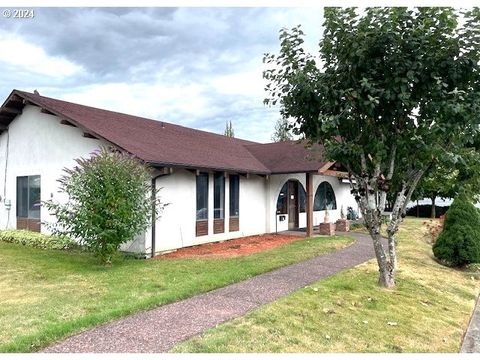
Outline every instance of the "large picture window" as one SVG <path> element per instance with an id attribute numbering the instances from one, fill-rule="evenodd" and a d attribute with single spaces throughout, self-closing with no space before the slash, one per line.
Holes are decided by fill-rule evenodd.
<path id="1" fill-rule="evenodd" d="M 230 209 L 230 217 L 238 217 L 239 215 L 239 176 L 237 175 L 230 175 L 229 180 L 229 187 Z"/>
<path id="2" fill-rule="evenodd" d="M 288 189 L 288 182 L 286 182 L 281 189 L 279 195 L 277 199 L 277 207 L 276 205 L 277 210 L 277 214 L 287 214 L 287 209 Z"/>
<path id="3" fill-rule="evenodd" d="M 34 176 L 25 176 L 17 177 L 16 217 L 16 228 L 39 232 L 41 231 L 41 221 L 40 223 L 41 216 L 40 212 L 41 190 L 40 176 L 36 175 Z"/>
<path id="4" fill-rule="evenodd" d="M 200 173 L 196 178 L 196 220 L 208 220 L 208 173 Z"/>
<path id="5" fill-rule="evenodd" d="M 214 219 L 224 219 L 225 199 L 225 178 L 222 172 L 214 175 Z"/>
<path id="6" fill-rule="evenodd" d="M 34 219 L 40 220 L 40 201 L 41 197 L 40 176 L 27 176 L 17 177 L 17 218 Z"/>
<path id="7" fill-rule="evenodd" d="M 230 212 L 229 231 L 239 231 L 239 192 L 240 180 L 239 175 L 230 175 L 229 178 L 229 208 Z"/>
<path id="8" fill-rule="evenodd" d="M 332 187 L 328 182 L 324 181 L 319 185 L 315 194 L 314 203 L 314 211 L 333 210 L 337 209 L 335 194 Z"/>

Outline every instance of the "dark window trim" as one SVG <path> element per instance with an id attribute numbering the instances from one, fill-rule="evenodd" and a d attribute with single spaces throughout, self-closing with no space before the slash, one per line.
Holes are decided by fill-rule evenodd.
<path id="1" fill-rule="evenodd" d="M 196 202 L 196 219 L 195 219 L 197 223 L 204 222 L 208 223 L 209 215 L 209 174 L 204 172 L 200 172 L 196 177 L 196 196 L 195 194 Z M 198 194 L 200 183 L 199 184 L 200 179 L 206 179 L 206 188 L 201 190 L 203 190 L 205 198 L 204 204 L 199 204 L 199 199 Z M 197 236 L 202 236 L 208 234 L 208 225 L 206 234 L 204 230 L 199 231 L 199 224 L 197 224 L 196 231 Z M 205 205 L 205 206 L 199 209 L 199 205 Z M 201 216 L 199 219 L 199 215 Z M 197 234 L 201 233 L 201 235 Z"/>
<path id="2" fill-rule="evenodd" d="M 223 173 L 215 173 L 214 176 L 214 219 L 216 220 L 220 220 L 225 219 L 225 210 L 226 206 L 225 201 L 225 188 L 226 182 L 225 177 Z M 223 193 L 217 194 L 217 183 L 219 181 L 220 181 L 224 184 L 221 184 L 221 188 L 223 191 Z M 219 200 L 219 206 L 217 209 L 216 205 L 217 201 L 218 200 Z M 217 195 L 219 195 L 221 199 L 218 199 L 217 200 Z"/>
<path id="3" fill-rule="evenodd" d="M 328 181 L 324 181 L 319 184 L 315 193 L 314 200 L 314 211 L 335 210 L 337 209 L 336 196 L 335 191 L 334 191 L 332 186 L 331 185 Z M 317 205 L 318 201 L 317 202 L 317 197 L 323 197 L 323 202 L 321 202 L 318 207 Z M 332 197 L 331 198 L 329 203 L 327 200 L 327 192 L 331 192 Z M 326 206 L 324 206 L 328 203 L 329 204 L 333 204 L 332 208 L 330 209 Z M 323 190 L 323 195 L 322 193 Z"/>
<path id="4" fill-rule="evenodd" d="M 41 198 L 41 175 L 26 175 L 24 176 L 17 176 L 16 179 L 16 217 L 22 219 L 36 220 L 41 221 L 41 208 L 40 204 Z M 38 217 L 31 217 L 30 200 L 30 185 L 31 179 L 38 177 L 40 183 L 39 188 L 39 194 L 38 213 Z M 20 210 L 18 195 L 18 188 L 20 179 L 27 179 L 27 191 L 26 196 L 27 196 L 26 200 L 27 216 L 19 216 L 19 208 Z"/>

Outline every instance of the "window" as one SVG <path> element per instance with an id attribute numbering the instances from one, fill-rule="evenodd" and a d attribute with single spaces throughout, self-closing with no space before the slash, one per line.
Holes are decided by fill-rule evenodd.
<path id="1" fill-rule="evenodd" d="M 230 209 L 230 217 L 238 217 L 239 215 L 239 175 L 230 175 L 229 180 L 229 187 Z"/>
<path id="2" fill-rule="evenodd" d="M 217 173 L 214 177 L 214 219 L 224 219 L 225 197 L 225 176 L 221 173 Z"/>
<path id="3" fill-rule="evenodd" d="M 200 173 L 196 178 L 196 220 L 208 220 L 208 173 Z"/>
<path id="4" fill-rule="evenodd" d="M 17 177 L 17 217 L 22 218 L 35 219 L 40 220 L 40 198 L 41 193 L 40 180 L 40 176 L 29 176 Z"/>
<path id="5" fill-rule="evenodd" d="M 328 182 L 324 181 L 319 186 L 315 194 L 314 203 L 314 211 L 319 211 L 328 209 L 329 210 L 333 210 L 337 209 L 335 194 L 332 187 Z"/>
<path id="6" fill-rule="evenodd" d="M 306 194 L 305 190 L 301 184 L 299 182 L 298 193 L 299 191 L 298 197 L 299 205 L 299 212 L 301 213 L 305 213 L 306 211 Z"/>
<path id="7" fill-rule="evenodd" d="M 287 214 L 287 207 L 288 187 L 288 182 L 286 182 L 281 189 L 277 200 L 277 214 Z"/>

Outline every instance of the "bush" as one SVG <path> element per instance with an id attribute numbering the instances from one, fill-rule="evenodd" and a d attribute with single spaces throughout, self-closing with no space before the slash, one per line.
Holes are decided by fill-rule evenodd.
<path id="1" fill-rule="evenodd" d="M 350 224 L 350 230 L 354 231 L 355 230 L 366 230 L 366 228 L 363 222 L 354 222 Z"/>
<path id="2" fill-rule="evenodd" d="M 60 250 L 66 250 L 75 248 L 79 247 L 77 243 L 67 237 L 57 236 L 51 236 L 35 232 L 24 230 L 5 230 L 0 232 L 0 241 L 11 243 L 19 244 L 27 246 L 41 249 Z"/>
<path id="3" fill-rule="evenodd" d="M 359 218 L 358 213 L 359 212 L 355 211 L 352 207 L 347 207 L 347 220 L 357 220 Z"/>
<path id="4" fill-rule="evenodd" d="M 455 200 L 445 215 L 444 228 L 433 247 L 433 252 L 436 257 L 441 260 L 452 266 L 462 266 L 467 264 L 480 262 L 480 215 L 472 203 L 464 197 L 460 197 Z"/>
<path id="5" fill-rule="evenodd" d="M 53 224 L 47 224 L 54 234 L 65 235 L 78 240 L 102 260 L 105 264 L 111 264 L 112 257 L 118 250 L 120 245 L 131 240 L 137 235 L 146 230 L 151 222 L 153 209 L 156 218 L 160 205 L 155 193 L 152 199 L 151 175 L 148 168 L 143 162 L 132 156 L 112 149 L 102 148 L 89 159 L 76 159 L 77 165 L 73 170 L 65 169 L 66 174 L 59 179 L 60 185 L 60 191 L 69 195 L 66 203 L 45 202 L 46 208 L 57 218 L 57 222 Z"/>
<path id="6" fill-rule="evenodd" d="M 443 214 L 440 218 L 440 221 L 434 220 L 429 220 L 422 223 L 426 226 L 427 233 L 429 237 L 429 241 L 427 241 L 431 244 L 434 244 L 443 230 L 443 225 L 444 217 Z"/>

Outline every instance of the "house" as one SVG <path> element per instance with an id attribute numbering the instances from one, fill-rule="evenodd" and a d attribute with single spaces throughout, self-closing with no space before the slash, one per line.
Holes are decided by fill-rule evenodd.
<path id="1" fill-rule="evenodd" d="M 322 148 L 317 146 L 309 150 L 296 141 L 264 144 L 233 138 L 163 122 L 72 103 L 14 89 L 0 108 L 0 229 L 13 228 L 47 232 L 44 223 L 56 220 L 39 206 L 40 202 L 51 199 L 65 201 L 64 194 L 58 192 L 57 180 L 65 167 L 72 167 L 76 158 L 87 157 L 102 145 L 111 145 L 128 152 L 149 163 L 156 170 L 152 176 L 152 185 L 159 189 L 162 202 L 169 203 L 159 219 L 143 234 L 126 246 L 124 250 L 153 254 L 183 247 L 245 236 L 306 227 L 310 235 L 313 227 L 323 221 L 325 209 L 329 210 L 330 221 L 335 221 L 340 215 L 340 208 L 357 207 L 344 173 L 335 163 L 322 160 Z"/>

